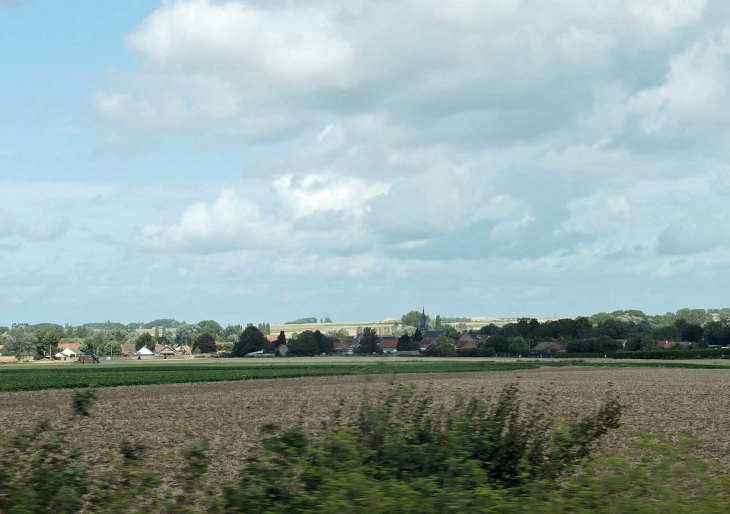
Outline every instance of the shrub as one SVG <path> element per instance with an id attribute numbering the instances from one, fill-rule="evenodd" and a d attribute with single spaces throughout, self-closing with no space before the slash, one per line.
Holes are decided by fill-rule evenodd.
<path id="1" fill-rule="evenodd" d="M 90 409 L 96 401 L 96 389 L 88 389 L 74 392 L 72 400 L 72 407 L 75 415 L 88 417 L 90 414 Z"/>
<path id="2" fill-rule="evenodd" d="M 320 439 L 308 439 L 299 428 L 266 440 L 264 454 L 244 466 L 237 481 L 226 484 L 223 489 L 223 501 L 229 511 L 253 513 L 276 512 L 334 512 L 336 505 L 348 512 L 442 512 L 448 505 L 453 508 L 460 505 L 468 511 L 478 504 L 483 508 L 508 503 L 531 486 L 563 476 L 587 455 L 599 437 L 618 426 L 621 408 L 615 399 L 609 399 L 596 414 L 581 421 L 568 421 L 556 426 L 548 421 L 546 405 L 522 416 L 516 385 L 506 386 L 495 405 L 490 405 L 480 399 L 460 400 L 452 411 L 436 410 L 431 393 L 418 393 L 411 387 L 401 385 L 373 400 L 365 401 L 353 423 L 331 426 Z"/>

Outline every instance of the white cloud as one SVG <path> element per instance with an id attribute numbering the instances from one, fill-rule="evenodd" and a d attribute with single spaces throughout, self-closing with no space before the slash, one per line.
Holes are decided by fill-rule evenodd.
<path id="1" fill-rule="evenodd" d="M 336 28 L 326 14 L 306 9 L 277 9 L 267 10 L 236 2 L 212 2 L 208 0 L 169 1 L 145 19 L 136 31 L 127 38 L 127 48 L 141 54 L 159 66 L 191 72 L 215 70 L 225 75 L 249 75 L 259 74 L 278 82 L 296 82 L 299 88 L 305 85 L 343 87 L 350 83 L 353 53 L 347 41 L 337 34 Z"/>

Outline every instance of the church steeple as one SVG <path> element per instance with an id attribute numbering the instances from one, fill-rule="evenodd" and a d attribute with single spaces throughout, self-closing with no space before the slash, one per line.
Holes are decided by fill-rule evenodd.
<path id="1" fill-rule="evenodd" d="M 422 313 L 420 323 L 420 329 L 423 335 L 424 334 L 426 333 L 428 328 L 427 321 L 427 317 L 425 313 L 425 308 L 424 306 Z"/>

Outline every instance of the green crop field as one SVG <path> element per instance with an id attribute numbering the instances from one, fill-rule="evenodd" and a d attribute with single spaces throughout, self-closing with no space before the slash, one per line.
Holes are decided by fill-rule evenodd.
<path id="1" fill-rule="evenodd" d="M 125 386 L 198 382 L 233 381 L 259 379 L 292 378 L 296 377 L 371 374 L 473 372 L 530 369 L 540 367 L 537 363 L 491 362 L 446 362 L 440 361 L 383 363 L 379 361 L 374 363 L 312 364 L 251 364 L 243 363 L 156 365 L 107 365 L 68 367 L 39 366 L 35 367 L 14 367 L 0 370 L 0 391 L 21 391 L 68 388 Z"/>
<path id="2" fill-rule="evenodd" d="M 674 362 L 645 362 L 597 363 L 554 361 L 501 362 L 468 360 L 454 361 L 423 360 L 417 361 L 326 362 L 311 362 L 304 360 L 300 363 L 257 363 L 227 362 L 179 364 L 114 364 L 90 366 L 16 366 L 0 369 L 0 392 L 25 391 L 51 389 L 165 384 L 180 383 L 230 381 L 303 377 L 381 374 L 477 372 L 504 371 L 534 369 L 544 366 L 556 367 L 577 366 L 606 367 L 727 368 L 726 364 L 701 364 Z"/>

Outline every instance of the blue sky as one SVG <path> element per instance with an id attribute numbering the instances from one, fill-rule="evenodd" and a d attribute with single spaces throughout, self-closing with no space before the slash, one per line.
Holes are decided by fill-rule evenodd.
<path id="1" fill-rule="evenodd" d="M 29 322 L 143 321 L 166 316 L 191 321 L 214 318 L 223 323 L 280 322 L 304 316 L 363 321 L 395 316 L 424 304 L 432 314 L 479 316 L 572 316 L 629 307 L 660 313 L 684 307 L 730 307 L 730 164 L 730 5 L 720 0 L 559 0 L 549 3 L 532 0 L 398 0 L 313 0 L 304 4 L 282 0 L 184 0 L 127 2 L 0 0 L 0 323 Z"/>

